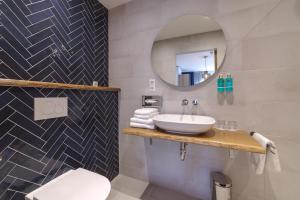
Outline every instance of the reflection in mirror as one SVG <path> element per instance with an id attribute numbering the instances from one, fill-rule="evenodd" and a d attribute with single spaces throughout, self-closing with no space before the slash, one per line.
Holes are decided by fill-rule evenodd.
<path id="1" fill-rule="evenodd" d="M 153 44 L 152 53 L 152 64 L 155 71 L 164 81 L 170 84 L 181 87 L 187 87 L 201 84 L 215 74 L 221 65 L 225 56 L 226 50 L 226 42 L 224 34 L 220 26 L 210 18 L 196 15 L 189 15 L 178 18 L 161 30 Z"/>
<path id="2" fill-rule="evenodd" d="M 216 72 L 217 68 L 217 49 L 213 49 L 209 50 L 205 50 L 197 52 L 185 53 L 181 53 L 176 55 L 177 78 L 178 82 L 178 86 L 191 86 L 196 85 L 206 80 L 207 79 Z"/>

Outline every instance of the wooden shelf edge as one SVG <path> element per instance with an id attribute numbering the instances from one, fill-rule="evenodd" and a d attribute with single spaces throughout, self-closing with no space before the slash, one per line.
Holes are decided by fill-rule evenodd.
<path id="1" fill-rule="evenodd" d="M 74 90 L 76 89 L 81 90 L 100 91 L 107 91 L 118 92 L 122 89 L 114 87 L 112 87 L 91 86 L 87 85 L 68 84 L 62 83 L 43 82 L 37 81 L 18 80 L 12 79 L 4 79 L 0 78 L 0 86 L 20 87 L 38 88 L 42 88 L 61 89 L 67 89 Z"/>
<path id="2" fill-rule="evenodd" d="M 209 134 L 194 136 L 178 135 L 167 133 L 157 130 L 152 130 L 136 128 L 126 128 L 121 131 L 125 134 L 143 137 L 160 139 L 172 141 L 181 142 L 210 146 L 243 151 L 261 154 L 266 154 L 266 150 L 253 139 L 250 135 L 243 131 L 238 131 L 235 133 L 230 132 L 213 130 L 215 131 L 214 136 L 209 136 Z"/>

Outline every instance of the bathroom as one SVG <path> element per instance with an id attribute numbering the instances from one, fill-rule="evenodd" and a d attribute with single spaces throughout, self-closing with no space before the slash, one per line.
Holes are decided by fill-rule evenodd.
<path id="1" fill-rule="evenodd" d="M 67 193 L 68 184 L 61 185 L 60 192 L 49 193 L 44 197 L 33 196 L 39 200 L 62 199 L 81 200 L 76 191 L 93 190 L 87 193 L 81 192 L 85 199 L 96 199 L 121 200 L 147 199 L 151 200 L 212 199 L 213 187 L 211 182 L 212 172 L 220 172 L 229 177 L 232 183 L 229 200 L 294 200 L 299 196 L 300 162 L 299 156 L 300 128 L 300 60 L 298 54 L 300 47 L 300 0 L 67 0 L 0 0 L 1 35 L 0 42 L 0 200 L 24 200 L 30 194 L 68 173 L 75 184 L 75 173 L 82 168 L 87 177 L 79 178 L 81 185 L 71 191 L 73 195 L 60 198 L 58 194 Z M 161 114 L 208 116 L 215 119 L 214 130 L 219 127 L 241 130 L 251 140 L 250 132 L 255 131 L 274 142 L 281 166 L 279 171 L 270 164 L 270 157 L 266 156 L 266 165 L 261 173 L 257 173 L 252 160 L 258 151 L 242 149 L 241 140 L 235 140 L 237 146 L 218 146 L 214 141 L 204 145 L 200 134 L 198 142 L 187 142 L 175 134 L 151 136 L 151 129 L 143 129 L 137 133 L 128 132 L 133 114 L 145 104 L 144 97 L 160 101 L 157 108 Z M 167 79 L 168 70 L 161 71 L 154 51 L 162 31 L 172 23 L 182 19 L 190 25 L 201 19 L 209 20 L 220 28 L 213 30 L 223 36 L 221 50 L 211 51 L 218 47 L 208 47 L 210 55 L 218 55 L 216 70 L 208 70 L 204 63 L 204 75 L 209 77 L 196 85 L 197 79 L 186 81 L 193 86 L 179 86 L 175 83 Z M 228 77 L 228 73 L 233 78 L 233 91 L 219 91 L 218 83 L 221 75 Z M 92 183 L 90 176 L 101 178 L 101 186 L 86 187 Z M 189 30 L 181 23 L 181 28 L 173 30 L 173 34 L 179 34 Z M 188 38 L 189 45 L 193 45 L 196 37 Z M 184 50 L 183 53 L 196 53 L 200 50 Z M 173 74 L 181 71 L 174 67 Z M 202 55 L 201 62 L 208 60 Z M 141 136 L 141 131 L 149 136 Z"/>

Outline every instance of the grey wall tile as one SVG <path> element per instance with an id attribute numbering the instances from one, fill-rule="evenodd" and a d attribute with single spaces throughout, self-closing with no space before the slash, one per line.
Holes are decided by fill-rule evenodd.
<path id="1" fill-rule="evenodd" d="M 299 41 L 299 1 L 295 0 L 212 0 L 157 0 L 153 1 L 141 0 L 136 0 L 128 4 L 110 11 L 111 27 L 111 57 L 112 65 L 110 82 L 122 86 L 121 107 L 121 128 L 127 127 L 134 110 L 141 105 L 140 99 L 143 94 L 159 94 L 164 96 L 164 103 L 163 112 L 170 113 L 181 113 L 180 101 L 184 98 L 198 98 L 200 103 L 197 113 L 213 116 L 218 119 L 231 120 L 237 120 L 239 128 L 247 130 L 257 130 L 275 140 L 281 152 L 284 172 L 280 175 L 268 170 L 265 175 L 257 176 L 251 166 L 249 154 L 240 151 L 235 159 L 229 159 L 227 150 L 195 145 L 188 146 L 189 153 L 185 162 L 179 161 L 178 154 L 179 148 L 178 143 L 156 140 L 151 147 L 146 140 L 122 135 L 120 142 L 120 152 L 125 151 L 121 156 L 121 170 L 128 175 L 142 179 L 148 179 L 160 185 L 188 193 L 199 198 L 210 198 L 208 179 L 210 170 L 224 170 L 234 181 L 233 200 L 276 199 L 293 199 L 291 194 L 296 195 L 297 191 L 294 180 L 289 184 L 292 175 L 299 176 L 297 169 L 300 160 L 293 155 L 298 151 L 297 144 L 300 130 L 299 123 L 300 94 L 298 72 L 300 64 L 298 59 Z M 151 66 L 151 53 L 152 43 L 157 33 L 168 22 L 184 14 L 199 14 L 211 16 L 218 20 L 225 30 L 228 43 L 228 52 L 220 72 L 229 72 L 233 74 L 235 83 L 234 100 L 233 104 L 226 102 L 220 104 L 216 90 L 216 79 L 212 80 L 203 87 L 198 87 L 185 91 L 176 89 L 166 84 L 157 77 Z M 151 77 L 156 79 L 157 91 L 153 93 L 148 90 L 148 81 Z M 128 71 L 121 69 L 122 65 L 121 60 L 124 60 L 124 65 Z M 114 30 L 119 30 L 123 33 L 115 33 Z M 137 155 L 138 150 L 143 153 Z"/>

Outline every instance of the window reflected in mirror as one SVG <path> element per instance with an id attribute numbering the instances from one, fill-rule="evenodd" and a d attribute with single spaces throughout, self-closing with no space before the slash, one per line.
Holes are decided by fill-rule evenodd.
<path id="1" fill-rule="evenodd" d="M 219 24 L 213 20 L 211 18 L 197 15 L 187 15 L 178 18 L 167 25 L 159 32 L 153 44 L 152 51 L 152 64 L 154 71 L 158 74 L 161 79 L 169 84 L 180 87 L 189 87 L 199 85 L 212 77 L 219 69 L 225 57 L 226 51 L 226 41 L 224 33 Z"/>
<path id="2" fill-rule="evenodd" d="M 217 49 L 212 49 L 210 50 L 205 50 L 197 52 L 185 53 L 181 53 L 176 55 L 177 81 L 177 85 L 181 87 L 192 86 L 196 85 L 204 81 L 214 74 L 217 70 Z"/>

